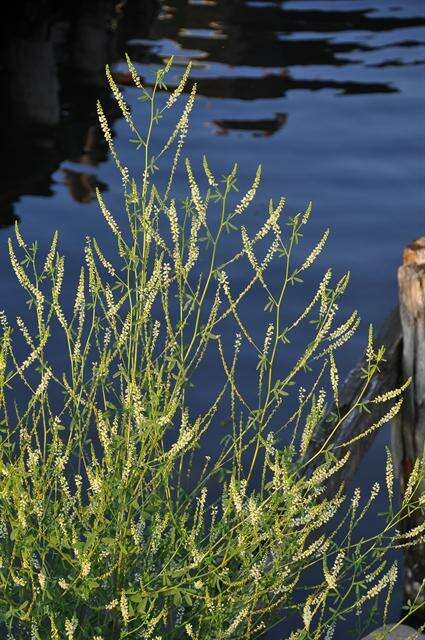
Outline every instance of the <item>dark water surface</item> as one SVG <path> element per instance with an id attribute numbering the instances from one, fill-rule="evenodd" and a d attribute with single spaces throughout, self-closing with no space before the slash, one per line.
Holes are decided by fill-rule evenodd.
<path id="1" fill-rule="evenodd" d="M 146 83 L 170 54 L 175 54 L 176 66 L 170 77 L 173 83 L 189 59 L 193 60 L 199 95 L 186 151 L 196 165 L 207 151 L 211 167 L 220 175 L 238 161 L 241 185 L 249 185 L 258 162 L 263 163 L 265 192 L 274 199 L 286 194 L 289 215 L 303 209 L 310 198 L 314 203 L 314 215 L 305 239 L 310 247 L 328 225 L 332 231 L 327 253 L 312 275 L 319 277 L 328 263 L 339 276 L 349 269 L 353 274 L 345 309 L 358 308 L 363 320 L 362 329 L 345 350 L 340 366 L 345 373 L 360 355 L 368 322 L 379 323 L 396 303 L 396 271 L 404 245 L 425 232 L 425 130 L 424 107 L 425 81 L 425 3 L 421 0 L 295 0 L 291 2 L 227 0 L 170 0 L 160 8 L 155 2 L 103 2 L 64 4 L 62 8 L 33 10 L 30 3 L 21 3 L 25 10 L 2 24 L 2 86 L 6 92 L 1 104 L 2 138 L 0 188 L 0 307 L 12 314 L 21 312 L 22 298 L 7 263 L 6 240 L 13 222 L 19 218 L 23 234 L 46 248 L 54 228 L 59 230 L 69 272 L 74 278 L 80 264 L 84 236 L 95 234 L 100 239 L 107 234 L 93 198 L 95 185 L 100 185 L 112 210 L 119 206 L 121 183 L 96 127 L 95 100 L 100 96 L 113 125 L 124 163 L 137 168 L 134 150 L 122 145 L 129 135 L 104 85 L 103 66 L 108 61 L 125 84 L 124 50 L 129 53 Z M 383 480 L 384 445 L 390 441 L 386 426 L 358 473 L 357 482 L 366 489 L 376 479 Z M 140 108 L 133 88 L 122 86 L 134 113 Z M 361 531 L 368 534 L 374 527 L 373 513 Z M 184 192 L 183 173 L 178 178 L 177 191 Z M 158 134 L 164 138 L 168 123 L 161 123 Z M 261 199 L 252 212 L 262 212 Z M 200 388 L 199 409 L 204 396 Z"/>

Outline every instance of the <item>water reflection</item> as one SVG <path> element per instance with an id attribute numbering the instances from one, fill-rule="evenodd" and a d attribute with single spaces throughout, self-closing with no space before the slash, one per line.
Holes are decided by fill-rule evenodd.
<path id="1" fill-rule="evenodd" d="M 283 113 L 276 113 L 273 118 L 265 119 L 219 119 L 211 121 L 217 128 L 216 132 L 222 135 L 226 135 L 231 131 L 249 131 L 253 133 L 253 135 L 267 137 L 272 135 L 277 132 L 283 127 L 287 120 L 287 114 Z"/>
<path id="2" fill-rule="evenodd" d="M 324 3 L 299 3 L 300 9 L 286 8 L 298 3 L 272 2 L 252 2 L 241 0 L 218 0 L 214 2 L 188 2 L 184 0 L 171 0 L 163 9 L 153 31 L 154 41 L 131 42 L 131 54 L 137 60 L 158 64 L 172 52 L 182 63 L 191 56 L 198 59 L 198 87 L 201 95 L 246 100 L 281 97 L 291 90 L 308 90 L 333 89 L 345 94 L 389 93 L 398 91 L 392 84 L 378 81 L 364 81 L 361 58 L 356 59 L 356 54 L 372 53 L 391 46 L 373 43 L 372 35 L 416 27 L 424 24 L 422 17 L 383 16 L 372 10 L 351 8 L 341 11 L 336 7 L 348 4 L 344 2 L 326 3 L 328 8 L 311 9 L 304 6 Z M 331 67 L 324 78 L 295 76 L 288 71 L 290 67 L 320 67 Z M 335 79 L 333 72 L 336 68 L 358 65 L 359 69 L 353 80 Z M 243 77 L 233 70 L 244 68 Z M 405 64 L 401 58 L 396 64 Z"/>
<path id="3" fill-rule="evenodd" d="M 417 65 L 422 61 L 417 29 L 424 25 L 423 11 L 414 11 L 420 5 L 414 0 L 407 6 L 384 7 L 377 0 L 353 2 L 345 0 L 324 1 L 171 0 L 161 5 L 155 0 L 102 0 L 57 4 L 52 1 L 36 7 L 28 0 L 21 0 L 13 5 L 1 24 L 2 75 L 4 94 L 0 109 L 2 145 L 1 156 L 3 171 L 0 178 L 0 226 L 11 225 L 17 218 L 13 206 L 21 195 L 51 196 L 53 188 L 52 175 L 65 159 L 82 165 L 81 171 L 65 169 L 61 175 L 71 197 L 80 203 L 89 202 L 100 183 L 93 168 L 106 159 L 106 149 L 96 125 L 95 102 L 100 96 L 111 122 L 119 116 L 104 86 L 104 65 L 121 59 L 124 50 L 128 50 L 133 59 L 147 68 L 160 64 L 173 53 L 181 66 L 192 58 L 199 92 L 204 97 L 246 101 L 282 99 L 290 92 L 328 90 L 344 95 L 397 93 L 400 87 L 379 71 L 390 67 Z M 283 130 L 288 116 L 286 112 L 270 103 L 261 113 L 226 113 L 210 120 L 211 131 L 220 135 L 247 133 L 258 137 L 270 137 Z M 123 85 L 131 85 L 129 74 L 116 69 L 115 80 Z"/>
<path id="4" fill-rule="evenodd" d="M 19 1 L 10 6 L 1 23 L 2 86 L 3 94 L 0 110 L 0 133 L 2 141 L 0 160 L 3 169 L 0 178 L 0 226 L 4 227 L 14 223 L 18 218 L 14 211 L 14 204 L 22 195 L 51 196 L 53 187 L 52 176 L 64 159 L 93 167 L 107 159 L 107 149 L 98 129 L 95 110 L 96 98 L 101 98 L 110 121 L 118 118 L 119 112 L 104 87 L 104 67 L 121 56 L 127 40 L 133 35 L 148 37 L 150 26 L 158 11 L 158 4 L 155 0 L 140 2 L 129 1 L 96 0 L 89 3 L 82 2 L 57 4 L 52 1 L 37 7 L 29 1 Z M 63 170 L 62 175 L 71 197 L 78 202 L 88 202 L 93 198 L 95 186 L 103 186 L 92 171 L 86 172 L 82 167 L 81 171 Z"/>

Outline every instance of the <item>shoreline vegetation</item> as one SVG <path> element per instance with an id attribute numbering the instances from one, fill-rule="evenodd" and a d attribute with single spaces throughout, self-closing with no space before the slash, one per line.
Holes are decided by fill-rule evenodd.
<path id="1" fill-rule="evenodd" d="M 350 411 L 369 413 L 378 404 L 386 408 L 380 420 L 367 423 L 362 433 L 337 445 L 344 454 L 338 459 L 331 449 L 346 415 L 340 411 L 338 353 L 360 325 L 357 313 L 340 319 L 338 304 L 349 283 L 349 273 L 336 281 L 328 268 L 301 315 L 288 320 L 285 305 L 288 290 L 302 285 L 303 277 L 325 248 L 328 229 L 300 262 L 296 261 L 312 207 L 290 218 L 284 213 L 285 199 L 270 203 L 258 229 L 253 233 L 248 211 L 261 181 L 261 166 L 242 197 L 237 183 L 237 164 L 219 179 L 204 155 L 202 171 L 182 155 L 197 91 L 188 66 L 176 88 L 164 99 L 164 91 L 173 59 L 157 71 L 154 86 L 145 89 L 129 57 L 127 65 L 147 118 L 134 118 L 108 67 L 105 73 L 113 95 L 129 127 L 130 141 L 141 154 L 141 175 L 134 178 L 120 160 L 102 104 L 98 103 L 99 122 L 123 183 L 123 213 L 111 212 L 98 189 L 99 208 L 115 242 L 115 252 L 107 255 L 94 237 L 88 239 L 72 306 L 61 293 L 66 274 L 57 233 L 46 256 L 41 256 L 36 243 L 29 245 L 15 225 L 15 239 L 9 241 L 10 262 L 19 283 L 28 295 L 35 330 L 23 314 L 12 321 L 0 315 L 0 632 L 10 640 L 23 638 L 80 640 L 261 638 L 284 622 L 290 640 L 338 639 L 338 622 L 351 615 L 359 638 L 373 625 L 386 623 L 398 572 L 393 551 L 414 545 L 425 538 L 425 524 L 406 531 L 402 523 L 424 503 L 415 493 L 424 476 L 423 460 L 417 460 L 399 506 L 394 498 L 394 469 L 389 450 L 383 486 L 373 485 L 368 495 L 345 495 L 342 488 L 327 496 L 326 483 L 348 463 L 351 445 L 393 419 L 400 411 L 409 382 L 366 401 L 364 397 L 386 356 L 369 329 L 362 388 Z M 223 375 L 214 400 L 197 415 L 191 409 L 192 379 L 214 353 Z M 387 494 L 387 509 L 373 538 L 358 536 L 358 526 L 380 492 Z M 303 322 L 312 325 L 311 341 L 300 346 L 298 359 L 291 364 L 281 356 Z M 257 393 L 244 388 L 240 362 L 246 349 L 257 359 Z M 161 146 L 153 145 L 155 125 L 174 108 L 180 108 L 177 123 Z M 331 404 L 337 408 L 329 418 L 329 435 L 311 457 L 307 455 L 315 430 Z M 49 353 L 50 336 L 60 334 L 69 360 L 65 370 L 55 367 Z M 185 200 L 173 199 L 173 179 L 178 170 L 186 170 L 188 190 Z M 263 325 L 254 327 L 248 307 L 264 300 Z M 234 263 L 244 263 L 246 282 L 237 290 L 231 276 Z M 280 289 L 269 284 L 268 269 L 282 269 Z M 16 406 L 17 389 L 27 394 L 27 404 Z M 215 438 L 215 450 L 204 447 L 207 436 Z M 419 605 L 409 604 L 401 622 Z M 230 236 L 234 252 L 225 256 Z M 25 359 L 18 356 L 26 344 Z"/>

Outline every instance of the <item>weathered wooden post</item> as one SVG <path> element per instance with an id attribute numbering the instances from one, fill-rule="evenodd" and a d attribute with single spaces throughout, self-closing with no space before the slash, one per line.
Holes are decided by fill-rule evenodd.
<path id="1" fill-rule="evenodd" d="M 416 460 L 423 457 L 425 444 L 425 237 L 421 237 L 406 247 L 403 258 L 403 263 L 398 272 L 400 313 L 403 341 L 401 369 L 402 379 L 412 377 L 412 382 L 407 391 L 401 413 L 393 426 L 393 444 L 394 456 L 398 463 L 402 495 L 405 489 Z M 425 578 L 425 542 L 405 551 L 405 597 L 413 602 L 417 598 L 417 603 L 425 603 L 425 586 L 421 586 Z M 425 522 L 425 509 L 407 517 L 405 524 L 406 529 L 410 529 Z M 425 494 L 425 480 L 418 489 L 417 499 Z M 425 607 L 421 608 L 418 616 L 421 621 L 425 621 Z"/>

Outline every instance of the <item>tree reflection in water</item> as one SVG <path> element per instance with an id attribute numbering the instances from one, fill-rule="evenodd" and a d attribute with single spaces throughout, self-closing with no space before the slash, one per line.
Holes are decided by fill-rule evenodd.
<path id="1" fill-rule="evenodd" d="M 256 1 L 244 0 L 170 0 L 161 6 L 157 0 L 95 0 L 91 2 L 64 2 L 59 5 L 50 0 L 35 5 L 27 0 L 17 0 L 1 23 L 2 75 L 3 99 L 1 104 L 2 172 L 0 179 L 0 227 L 10 225 L 17 219 L 13 206 L 21 195 L 52 195 L 52 175 L 65 159 L 82 165 L 81 171 L 66 169 L 61 174 L 71 197 L 80 202 L 90 202 L 99 183 L 94 170 L 86 171 L 85 166 L 95 167 L 106 159 L 106 149 L 97 127 L 95 103 L 100 96 L 111 123 L 119 116 L 104 86 L 103 73 L 105 64 L 121 60 L 127 50 L 135 62 L 147 65 L 160 65 L 172 53 L 176 55 L 176 63 L 184 65 L 191 57 L 200 94 L 209 98 L 250 101 L 282 98 L 294 90 L 315 91 L 329 89 L 342 95 L 395 93 L 399 90 L 395 84 L 383 81 L 379 74 L 365 74 L 365 69 L 379 69 L 389 65 L 419 64 L 420 59 L 405 62 L 402 55 L 394 59 L 394 47 L 419 50 L 421 43 L 407 35 L 410 29 L 424 25 L 424 18 L 377 9 L 376 1 L 371 0 L 372 10 L 353 3 Z M 238 114 L 211 119 L 212 130 L 219 135 L 246 131 L 254 136 L 271 137 L 284 127 L 288 115 L 270 106 L 270 114 L 246 117 Z M 132 84 L 128 74 L 115 70 L 116 81 L 124 85 Z M 393 34 L 391 41 L 377 44 L 374 34 Z M 340 71 L 350 68 L 349 78 L 342 78 Z M 385 60 L 376 60 L 378 53 Z"/>

